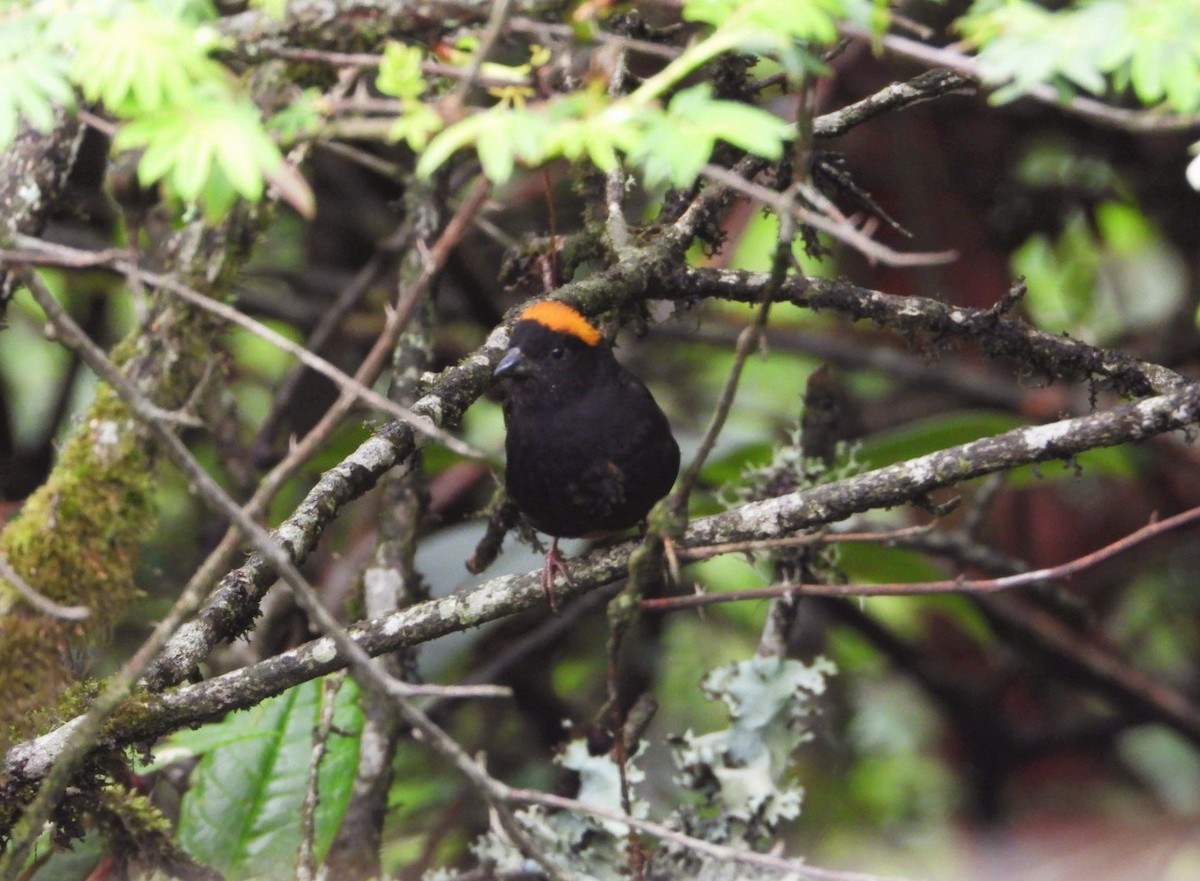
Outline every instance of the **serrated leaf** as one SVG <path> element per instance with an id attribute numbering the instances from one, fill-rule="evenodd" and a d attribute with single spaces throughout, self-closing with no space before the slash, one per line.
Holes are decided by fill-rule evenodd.
<path id="1" fill-rule="evenodd" d="M 284 143 L 291 143 L 301 138 L 313 135 L 317 130 L 322 120 L 322 96 L 318 90 L 310 88 L 306 90 L 292 100 L 266 123 L 271 131 L 277 133 Z"/>
<path id="2" fill-rule="evenodd" d="M 1181 113 L 1193 113 L 1200 108 L 1200 57 L 1181 51 L 1174 51 L 1164 61 L 1164 72 L 1166 96 L 1169 103 L 1174 110 Z"/>
<path id="3" fill-rule="evenodd" d="M 66 72 L 67 65 L 63 59 L 35 46 L 20 47 L 0 40 L 0 138 L 0 149 L 7 147 L 16 134 L 20 119 L 24 118 L 35 130 L 46 131 L 53 125 L 55 105 L 70 106 L 74 103 L 74 93 L 67 79 Z"/>
<path id="4" fill-rule="evenodd" d="M 254 878 L 263 881 L 292 878 L 299 839 L 300 811 L 310 771 L 313 730 L 318 720 L 322 683 L 309 681 L 246 711 L 240 711 L 209 728 L 222 728 L 228 735 L 225 744 L 209 750 L 193 772 L 190 787 L 180 808 L 179 837 L 183 846 L 194 858 L 221 871 L 232 881 Z M 318 777 L 321 796 L 316 815 L 318 858 L 326 851 L 344 811 L 354 777 L 361 720 L 353 684 L 348 680 L 338 692 L 333 733 Z M 224 738 L 213 737 L 219 745 Z"/>
<path id="5" fill-rule="evenodd" d="M 1142 102 L 1148 104 L 1155 103 L 1162 98 L 1164 91 L 1159 57 L 1160 49 L 1157 45 L 1142 42 L 1130 60 L 1131 75 L 1130 79 L 1135 93 Z"/>
<path id="6" fill-rule="evenodd" d="M 388 139 L 393 142 L 404 140 L 413 151 L 419 152 L 425 149 L 431 137 L 442 128 L 443 122 L 439 114 L 432 108 L 426 105 L 414 102 L 396 121 L 388 134 Z"/>
<path id="7" fill-rule="evenodd" d="M 684 20 L 705 23 L 715 26 L 719 25 L 726 21 L 735 8 L 735 4 L 729 0 L 686 0 L 683 5 L 682 16 Z"/>
<path id="8" fill-rule="evenodd" d="M 81 30 L 72 63 L 72 74 L 87 99 L 101 102 L 113 112 L 128 115 L 151 113 L 174 104 L 187 102 L 196 88 L 204 84 L 220 84 L 225 76 L 224 68 L 210 57 L 209 53 L 217 44 L 216 33 L 201 28 L 186 18 L 176 18 L 145 4 L 135 4 L 123 9 L 124 14 Z"/>
<path id="9" fill-rule="evenodd" d="M 601 171 L 607 173 L 612 171 L 618 167 L 619 161 L 611 140 L 592 126 L 593 136 L 587 138 L 584 143 L 588 155 L 593 165 Z"/>
<path id="10" fill-rule="evenodd" d="M 236 195 L 253 200 L 261 199 L 264 176 L 277 170 L 282 163 L 282 155 L 265 132 L 254 106 L 244 99 L 217 89 L 189 103 L 172 106 L 152 115 L 133 121 L 120 129 L 114 139 L 114 148 L 118 150 L 146 147 L 139 164 L 139 179 L 145 186 L 161 180 L 166 183 L 171 192 L 182 199 L 201 203 L 213 217 L 224 216 L 218 205 L 227 210 Z"/>
<path id="11" fill-rule="evenodd" d="M 654 187 L 666 182 L 677 187 L 687 187 L 693 183 L 712 153 L 714 141 L 703 132 L 686 127 L 678 120 L 664 116 L 652 124 L 641 141 L 630 154 L 631 161 L 642 167 L 647 186 Z"/>

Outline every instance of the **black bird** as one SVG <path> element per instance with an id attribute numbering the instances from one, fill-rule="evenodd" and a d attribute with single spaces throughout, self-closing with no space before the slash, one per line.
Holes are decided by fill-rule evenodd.
<path id="1" fill-rule="evenodd" d="M 645 385 L 616 361 L 610 344 L 578 311 L 558 301 L 539 301 L 525 308 L 512 328 L 510 346 L 493 373 L 506 382 L 506 489 L 533 528 L 553 537 L 543 568 L 543 587 L 552 608 L 556 608 L 552 586 L 556 569 L 570 582 L 570 573 L 557 548 L 558 538 L 607 536 L 642 523 L 652 506 L 670 490 L 679 471 L 680 453 L 666 417 Z"/>

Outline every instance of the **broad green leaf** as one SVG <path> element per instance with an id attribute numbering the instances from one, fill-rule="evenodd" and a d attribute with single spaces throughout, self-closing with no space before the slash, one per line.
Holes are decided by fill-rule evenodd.
<path id="1" fill-rule="evenodd" d="M 313 732 L 319 718 L 321 682 L 308 682 L 209 727 L 222 730 L 209 738 L 210 747 L 192 773 L 191 784 L 180 808 L 179 841 L 194 858 L 222 872 L 232 881 L 249 878 L 264 881 L 292 878 L 299 840 L 301 807 L 310 772 Z M 316 848 L 318 859 L 327 850 L 344 811 L 354 776 L 361 723 L 354 686 L 348 679 L 338 691 L 334 727 L 318 777 L 320 798 L 316 814 Z"/>

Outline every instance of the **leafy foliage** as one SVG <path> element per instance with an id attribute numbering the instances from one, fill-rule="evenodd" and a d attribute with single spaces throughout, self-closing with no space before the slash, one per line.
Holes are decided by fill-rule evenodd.
<path id="1" fill-rule="evenodd" d="M 1132 0 L 1086 0 L 1052 12 L 1028 0 L 977 0 L 969 13 L 958 21 L 959 28 L 979 49 L 979 56 L 988 80 L 1003 87 L 995 93 L 996 101 L 1011 100 L 1038 84 L 1048 83 L 1101 95 L 1131 89 L 1138 100 L 1147 105 L 1163 103 L 1176 112 L 1189 113 L 1200 110 L 1200 21 L 1192 0 L 1159 0 L 1153 4 Z"/>
<path id="2" fill-rule="evenodd" d="M 627 96 L 609 97 L 598 84 L 550 100 L 536 108 L 526 107 L 522 97 L 510 97 L 489 109 L 452 125 L 433 138 L 417 165 L 418 174 L 429 175 L 459 149 L 474 145 L 486 174 L 497 183 L 508 180 L 518 160 L 534 166 L 559 157 L 575 160 L 586 159 L 604 172 L 614 169 L 621 153 L 642 172 L 649 186 L 666 182 L 678 187 L 691 185 L 721 140 L 763 157 L 777 160 L 794 129 L 762 108 L 714 98 L 708 86 L 697 86 L 669 94 L 689 75 L 725 52 L 748 52 L 776 58 L 793 77 L 823 66 L 813 50 L 837 38 L 836 21 L 854 12 L 863 13 L 858 4 L 829 0 L 798 3 L 787 0 L 753 0 L 737 3 L 720 0 L 692 0 L 684 5 L 684 17 L 714 26 L 710 35 L 686 48 L 681 55 Z"/>
<path id="3" fill-rule="evenodd" d="M 675 46 L 673 61 L 639 59 L 625 95 L 610 92 L 601 74 L 554 79 L 549 53 L 532 44 L 523 63 L 479 65 L 479 87 L 459 88 L 479 46 L 447 29 L 433 57 L 422 42 L 327 47 L 329 67 L 341 67 L 346 52 L 378 52 L 377 94 L 326 92 L 331 76 L 307 91 L 288 82 L 267 125 L 244 83 L 214 54 L 224 48 L 210 4 L 185 0 L 45 0 L 0 11 L 0 137 L 11 138 L 21 117 L 42 128 L 52 125 L 53 105 L 96 101 L 116 123 L 115 149 L 140 151 L 141 178 L 218 216 L 239 199 L 259 200 L 280 162 L 277 143 L 336 137 L 337 114 L 367 113 L 378 125 L 364 138 L 403 144 L 372 169 L 408 189 L 406 161 L 431 176 L 458 159 L 479 163 L 492 181 L 512 180 L 521 169 L 560 159 L 609 172 L 626 163 L 649 188 L 692 185 L 721 143 L 771 160 L 784 156 L 795 129 L 778 117 L 709 83 L 746 57 L 798 78 L 823 69 L 822 53 L 846 17 L 881 30 L 888 4 L 863 0 L 691 0 L 683 5 L 692 42 Z M 785 338 L 792 327 L 782 304 L 772 306 L 772 351 L 749 361 L 722 447 L 705 469 L 689 515 L 715 512 L 724 501 L 760 498 L 1015 428 L 1051 409 L 981 409 L 932 388 L 928 403 L 892 400 L 912 376 L 888 374 L 838 321 L 806 312 L 804 331 L 830 331 L 820 345 Z M 795 747 L 807 737 L 809 699 L 823 688 L 827 667 L 759 657 L 717 670 L 704 687 L 730 721 L 696 722 L 692 705 L 675 731 L 696 727 L 670 741 L 679 789 L 666 807 L 651 800 L 670 788 L 653 760 L 669 750 L 653 744 L 626 767 L 637 817 L 654 816 L 704 840 L 757 850 L 772 846 L 803 805 L 811 816 L 822 769 L 803 769 L 806 794 L 796 784 Z M 1011 265 L 1030 280 L 1025 312 L 1041 327 L 1101 342 L 1157 331 L 1192 303 L 1171 283 L 1168 234 L 1147 220 L 1130 189 L 1107 163 L 1059 151 L 1040 154 L 1046 186 L 1087 194 L 1082 204 L 1025 232 Z M 196 763 L 182 807 L 180 835 L 194 856 L 235 878 L 291 877 L 320 690 L 311 682 L 253 710 L 170 739 Z M 1105 0 L 1046 8 L 1018 0 L 976 4 L 965 24 L 1005 99 L 1039 85 L 1133 98 L 1176 110 L 1197 99 L 1175 79 L 1194 72 L 1193 26 L 1163 8 Z M 953 809 L 955 776 L 943 729 L 921 719 L 940 713 L 919 689 L 863 689 L 843 675 L 855 758 L 827 772 L 838 778 L 831 801 L 860 835 L 870 819 L 919 824 Z M 429 773 L 424 743 L 405 740 L 388 809 L 385 875 L 459 860 L 480 826 L 462 810 L 461 778 Z M 798 437 L 782 435 L 795 414 L 802 381 L 829 347 L 845 360 L 852 396 L 865 398 L 867 436 L 839 472 L 802 457 Z M 766 603 L 743 602 L 665 623 L 657 691 L 682 705 L 696 693 L 696 658 L 742 658 L 753 651 Z M 554 860 L 588 878 L 630 877 L 627 826 L 536 809 L 520 814 L 530 835 Z M 1004 640 L 977 606 L 958 596 L 936 600 L 874 599 L 860 606 L 868 620 L 924 652 L 934 635 L 970 639 L 983 656 Z M 1140 644 L 1139 661 L 1185 680 L 1196 617 L 1183 559 L 1179 602 L 1163 617 L 1157 583 L 1119 610 L 1118 642 Z M 541 707 L 514 721 L 492 707 L 473 731 L 476 708 L 455 711 L 453 735 L 482 750 L 506 778 L 550 786 L 524 727 Z M 316 851 L 324 853 L 342 814 L 358 746 L 358 716 L 347 684 L 320 777 Z M 1142 451 L 1090 450 L 1066 467 L 1011 470 L 1006 490 L 1091 491 L 1077 476 L 1125 479 L 1138 473 Z M 852 545 L 837 552 L 834 576 L 876 582 L 943 578 L 947 569 L 917 549 Z M 238 331 L 225 342 L 241 428 L 256 432 L 273 401 L 267 384 L 288 371 L 274 349 L 266 368 Z M 728 377 L 732 356 L 687 341 L 654 364 L 665 371 L 673 359 L 694 359 L 676 372 L 674 418 L 689 410 L 694 422 Z M 554 646 L 553 690 L 574 699 L 596 684 L 603 626 L 575 628 Z M 1171 776 L 1185 745 L 1123 735 L 1123 757 L 1187 809 L 1193 809 L 1196 773 Z M 733 589 L 780 581 L 782 555 L 725 555 L 685 570 L 696 584 Z M 621 811 L 619 770 L 576 740 L 563 751 L 559 765 L 579 778 L 581 801 Z M 844 629 L 805 615 L 843 671 L 868 664 L 882 681 L 887 663 L 869 641 L 846 649 Z M 728 877 L 737 870 L 649 838 L 642 841 L 675 877 Z M 728 266 L 772 269 L 779 225 L 766 214 L 748 220 L 761 239 L 756 263 L 745 232 Z M 429 535 L 447 544 L 420 564 L 431 579 L 456 580 L 468 526 L 455 536 L 432 522 Z M 480 401 L 461 427 L 475 447 L 498 450 L 502 418 L 495 402 Z M 499 869 L 528 870 L 528 858 L 499 832 L 477 840 L 476 856 Z M 433 333 L 440 360 L 470 351 L 474 319 L 459 318 Z M 297 219 L 289 216 L 269 234 L 286 242 L 288 276 L 305 274 Z M 8 385 L 33 387 L 30 355 L 0 356 Z M 369 211 L 343 207 L 335 216 L 358 236 L 361 215 L 384 216 L 394 207 L 381 196 Z M 308 466 L 331 467 L 351 453 L 350 440 L 334 436 Z M 174 491 L 181 509 L 194 501 L 182 478 L 156 476 L 156 502 Z M 277 322 L 301 340 L 314 291 Z M 571 260 L 575 229 L 563 222 L 565 272 L 592 271 L 593 257 Z M 729 330 L 748 310 L 711 308 L 695 320 Z M 930 377 L 948 368 L 944 341 L 912 341 L 930 357 Z M 422 470 L 440 479 L 457 459 L 431 446 Z M 369 533 L 364 506 L 337 514 L 347 532 Z M 225 452 L 188 433 L 216 472 L 231 462 Z M 298 477 L 269 520 L 299 504 L 308 483 Z M 985 701 L 1001 695 L 1003 670 L 983 671 Z M 662 203 L 639 191 L 627 206 L 650 217 Z M 239 275 L 243 290 L 256 285 L 279 264 Z M 1168 61 L 1148 51 L 1170 26 Z M 454 187 L 437 187 L 422 195 L 443 208 Z M 867 525 L 908 523 L 898 506 Z M 1094 56 L 1103 28 L 1127 27 Z M 444 643 L 421 658 L 446 670 Z M 520 236 L 507 215 L 491 223 L 504 236 Z M 562 658 L 576 643 L 594 640 L 586 657 Z M 563 37 L 555 62 L 584 49 Z M 284 15 L 283 0 L 260 0 L 250 5 Z M 486 309 L 512 305 L 497 284 Z M 972 652 L 943 639 L 953 656 L 949 669 Z M 540 247 L 532 238 L 509 243 L 510 254 Z M 387 849 L 405 849 L 403 868 L 388 865 Z M 510 33 L 488 56 L 500 55 L 517 42 Z M 370 70 L 371 56 L 356 55 L 354 73 Z M 338 554 L 342 536 L 331 534 L 323 549 Z M 989 290 L 987 271 L 979 271 L 976 293 Z M 511 194 L 498 194 L 488 211 L 499 211 Z M 878 327 L 866 346 L 883 351 Z M 948 398 L 958 405 L 945 413 L 932 408 Z M 190 522 L 176 535 L 204 534 Z M 581 4 L 604 16 L 607 4 Z M 577 21 L 577 38 L 595 24 Z"/>
<path id="4" fill-rule="evenodd" d="M 254 201 L 262 197 L 265 178 L 281 170 L 282 157 L 258 113 L 231 72 L 210 56 L 222 43 L 212 24 L 216 12 L 208 0 L 109 0 L 97 3 L 37 3 L 25 0 L 0 17 L 0 149 L 12 142 L 19 115 L 40 131 L 51 125 L 54 104 L 71 107 L 75 87 L 86 101 L 99 104 L 120 120 L 115 149 L 146 149 L 137 169 L 143 187 L 162 182 L 169 194 L 189 203 L 199 203 L 214 220 L 228 211 L 237 196 Z"/>
<path id="5" fill-rule="evenodd" d="M 301 809 L 310 773 L 313 748 L 312 736 L 320 711 L 323 682 L 311 681 L 216 724 L 174 735 L 164 747 L 173 757 L 182 752 L 201 757 L 182 805 L 179 826 L 180 841 L 192 856 L 233 879 L 284 879 L 293 877 L 295 856 L 300 838 Z M 353 783 L 361 721 L 353 681 L 344 681 L 336 695 L 334 727 L 318 777 L 319 800 L 315 816 L 317 857 L 327 849 L 340 822 Z"/>

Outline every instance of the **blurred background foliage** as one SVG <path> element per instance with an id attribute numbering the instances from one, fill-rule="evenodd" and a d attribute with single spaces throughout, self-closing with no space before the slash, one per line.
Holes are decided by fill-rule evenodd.
<path id="1" fill-rule="evenodd" d="M 828 656 L 838 668 L 795 773 L 807 792 L 792 848 L 817 864 L 933 878 L 1138 878 L 1182 881 L 1200 876 L 1200 754 L 1197 741 L 1096 681 L 1073 654 L 1038 641 L 1034 618 L 1049 615 L 1072 635 L 1077 653 L 1094 646 L 1200 702 L 1200 549 L 1187 531 L 1167 536 L 1057 587 L 998 603 L 968 597 L 806 600 L 789 644 L 799 657 Z M 806 273 L 986 309 L 1023 275 L 1029 288 L 1020 310 L 1031 323 L 1194 375 L 1200 358 L 1200 196 L 1185 183 L 1187 134 L 1138 134 L 1103 128 L 1031 101 L 997 105 L 981 97 L 952 96 L 871 121 L 825 147 L 858 184 L 914 235 L 907 241 L 883 224 L 877 238 L 898 248 L 957 251 L 953 264 L 904 270 L 875 265 L 831 242 L 823 260 L 802 256 Z M 829 364 L 847 465 L 874 468 L 1031 423 L 1090 412 L 1097 393 L 963 347 L 909 345 L 883 328 L 851 324 L 832 315 L 785 307 L 774 309 L 765 352 L 750 359 L 729 424 L 703 474 L 692 515 L 721 510 L 793 435 L 813 372 Z M 491 679 L 512 686 L 516 700 L 448 706 L 439 719 L 471 753 L 486 751 L 491 771 L 512 784 L 552 789 L 562 781 L 547 759 L 570 725 L 585 724 L 604 701 L 604 603 L 588 601 L 561 623 L 532 614 L 422 648 L 417 662 L 426 679 L 456 683 L 503 657 Z M 1161 515 L 1200 504 L 1196 450 L 1164 437 L 965 485 L 934 500 L 965 499 L 943 528 L 977 516 L 976 534 L 1000 558 L 1036 568 L 1077 558 Z M 308 171 L 318 211 L 310 223 L 281 210 L 235 286 L 238 306 L 298 342 L 398 222 L 403 185 L 341 151 L 317 148 Z M 473 350 L 510 307 L 537 291 L 505 269 L 517 244 L 545 234 L 553 201 L 560 235 L 575 232 L 592 195 L 563 161 L 546 174 L 518 172 L 496 191 L 487 218 L 457 249 L 436 290 L 432 370 L 452 364 Z M 242 498 L 334 397 L 332 386 L 311 372 L 277 413 L 275 393 L 296 364 L 258 336 L 230 330 L 216 359 L 222 422 L 188 440 L 207 467 Z M 43 481 L 95 381 L 73 357 L 43 336 L 38 311 L 17 297 L 0 338 L 0 488 L 9 513 Z M 748 602 L 644 620 L 627 673 L 660 699 L 651 738 L 720 726 L 724 714 L 697 689 L 708 669 L 755 654 L 768 604 Z M 688 455 L 694 451 L 751 309 L 716 302 L 653 314 L 663 322 L 619 337 L 618 356 L 652 385 Z M 487 819 L 476 795 L 418 743 L 403 742 L 396 757 L 383 866 L 397 878 L 458 861 Z M 208 779 L 240 797 L 287 787 L 283 770 L 259 780 L 237 771 L 248 728 L 294 748 L 309 736 L 319 688 L 313 683 L 206 732 L 181 732 L 169 745 L 203 755 L 187 783 L 153 765 L 161 789 L 178 788 L 182 840 L 196 856 L 229 867 L 204 847 L 205 823 L 221 816 L 199 787 Z M 1026 86 L 1063 76 L 1077 87 L 1097 84 L 1063 59 L 1059 28 L 1072 11 L 1096 16 L 1119 3 L 1031 4 L 906 3 L 905 11 L 943 41 L 963 30 L 990 47 L 982 57 Z M 222 531 L 174 469 L 156 473 L 158 528 L 146 538 L 141 599 L 89 664 L 94 676 L 112 671 L 144 637 Z M 430 498 L 417 564 L 435 596 L 472 587 L 463 563 L 483 530 L 479 514 L 495 488 L 489 467 L 431 448 L 423 460 Z M 379 492 L 348 507 L 304 568 L 334 608 L 355 608 L 358 573 L 374 548 Z M 837 552 L 834 576 L 856 582 L 898 582 L 981 573 L 977 563 L 923 546 L 846 545 Z M 45 273 L 74 317 L 105 347 L 139 325 L 138 304 L 111 275 Z M 73 181 L 76 209 L 58 218 L 52 236 L 95 247 L 122 240 L 122 224 L 99 186 L 107 145 L 90 134 Z M 919 70 L 858 40 L 844 49 L 812 87 L 818 113 L 840 107 Z M 719 254 L 692 253 L 697 264 L 767 271 L 777 231 L 774 218 L 745 205 L 731 211 Z M 225 647 L 208 664 L 210 676 L 311 637 L 310 628 L 285 596 L 273 596 L 252 640 Z M 391 271 L 374 283 L 321 354 L 351 370 L 375 338 L 396 281 Z M 769 560 L 723 557 L 687 566 L 685 590 L 725 591 L 767 585 L 779 577 Z M 373 425 L 351 418 L 271 505 L 270 524 L 289 513 L 321 472 L 356 448 Z M 1154 84 L 1134 51 L 1111 61 L 1141 99 L 1194 113 L 1200 90 Z M 504 434 L 498 397 L 474 404 L 461 427 L 465 440 L 500 461 Z M 1002 43 L 992 30 L 1034 9 L 1045 39 Z M 482 577 L 536 568 L 539 557 L 510 537 L 504 557 Z M 68 878 L 104 846 L 93 839 L 37 876 Z M 927 521 L 929 516 L 897 508 L 864 520 L 877 529 Z M 387 161 L 409 162 L 405 146 L 361 146 Z M 1180 73 L 1200 81 L 1194 42 Z M 669 800 L 669 780 L 651 771 L 650 790 Z M 528 654 L 509 650 L 532 632 L 540 641 Z"/>

